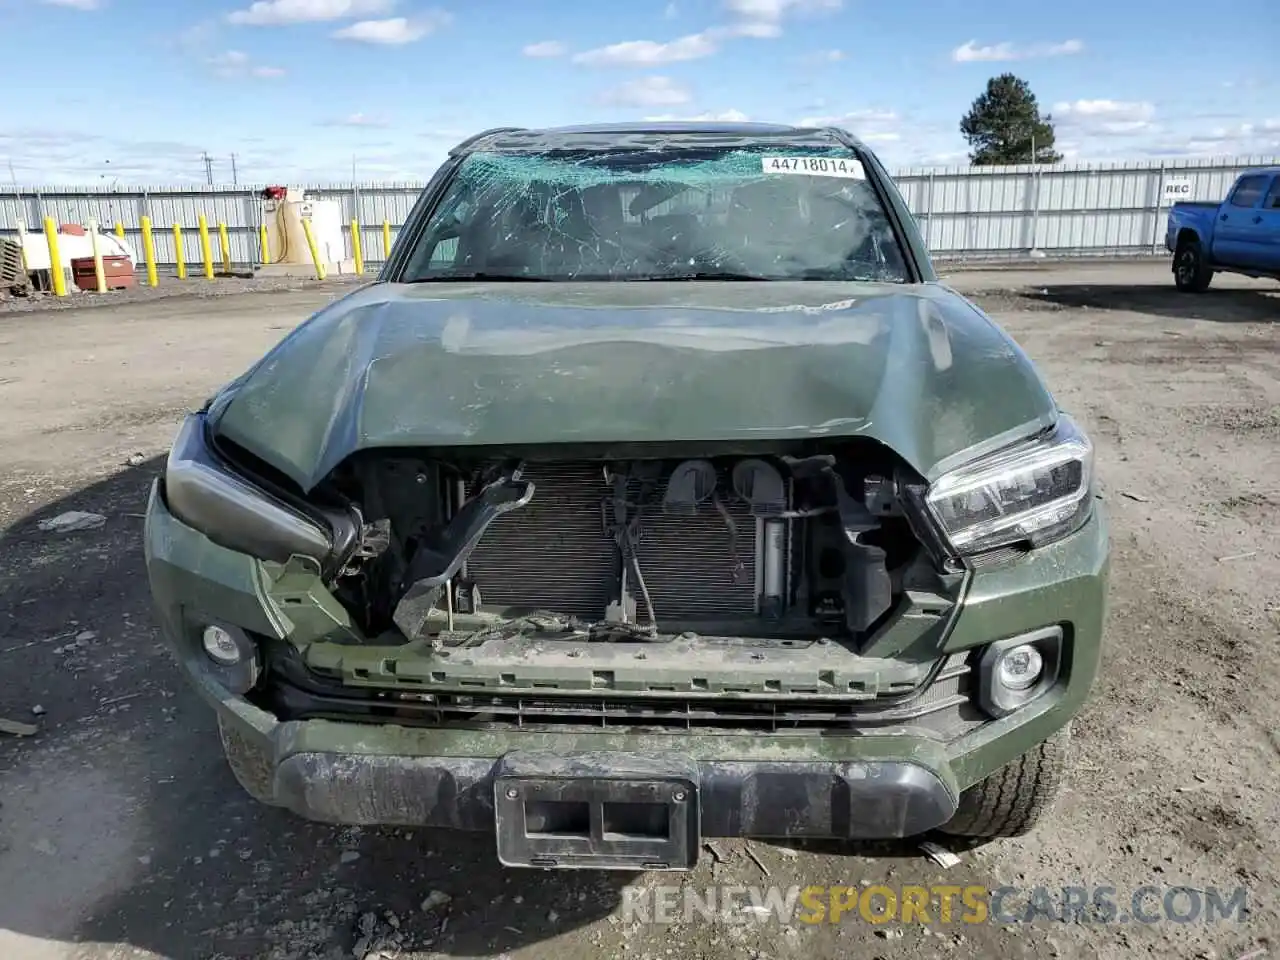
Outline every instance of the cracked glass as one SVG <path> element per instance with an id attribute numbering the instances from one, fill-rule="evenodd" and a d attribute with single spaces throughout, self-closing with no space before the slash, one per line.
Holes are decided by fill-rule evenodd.
<path id="1" fill-rule="evenodd" d="M 855 153 L 847 149 L 680 147 L 473 153 L 464 159 L 445 190 L 408 261 L 404 282 L 459 280 L 622 281 L 699 279 L 908 281 L 907 269 L 893 228 Z"/>

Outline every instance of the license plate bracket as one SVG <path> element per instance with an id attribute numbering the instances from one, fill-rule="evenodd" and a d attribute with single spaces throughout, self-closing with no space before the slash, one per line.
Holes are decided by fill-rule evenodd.
<path id="1" fill-rule="evenodd" d="M 644 762 L 629 770 L 626 764 L 598 764 L 568 758 L 545 762 L 522 763 L 513 757 L 494 778 L 494 797 L 498 861 L 507 866 L 569 869 L 573 868 L 687 871 L 696 865 L 699 848 L 699 799 L 696 773 L 680 765 L 658 772 L 659 763 Z"/>

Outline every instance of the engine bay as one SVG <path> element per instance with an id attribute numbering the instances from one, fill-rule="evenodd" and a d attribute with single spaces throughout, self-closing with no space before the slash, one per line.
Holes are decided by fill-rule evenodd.
<path id="1" fill-rule="evenodd" d="M 429 641 L 433 648 L 474 646 L 523 634 L 607 641 L 657 641 L 690 636 L 796 641 L 830 638 L 856 642 L 884 621 L 910 582 L 932 571 L 932 563 L 912 525 L 904 489 L 917 481 L 888 450 L 854 442 L 829 450 L 683 450 L 572 452 L 506 451 L 499 457 L 452 450 L 357 455 L 330 477 L 329 492 L 359 512 L 362 526 L 361 540 L 331 585 L 334 595 L 368 636 L 402 635 L 405 641 Z"/>

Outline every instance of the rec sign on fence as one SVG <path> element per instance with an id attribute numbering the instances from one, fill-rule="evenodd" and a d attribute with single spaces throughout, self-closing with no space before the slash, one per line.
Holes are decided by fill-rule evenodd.
<path id="1" fill-rule="evenodd" d="M 1168 203 L 1191 200 L 1192 195 L 1192 181 L 1187 178 L 1167 178 L 1163 185 L 1163 200 Z"/>

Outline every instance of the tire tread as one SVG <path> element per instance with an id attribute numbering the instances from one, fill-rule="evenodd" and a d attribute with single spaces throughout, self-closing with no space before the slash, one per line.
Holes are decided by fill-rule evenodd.
<path id="1" fill-rule="evenodd" d="M 941 830 L 954 835 L 986 838 L 1020 836 L 1028 832 L 1051 811 L 1061 791 L 1069 758 L 1071 733 L 1069 724 L 1032 750 L 962 793 L 955 815 Z"/>

